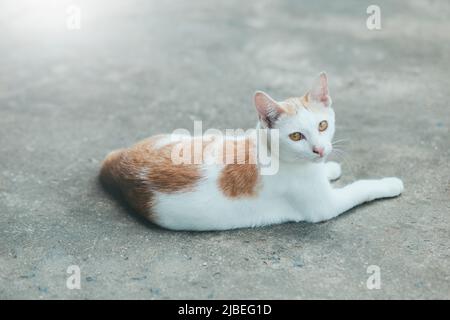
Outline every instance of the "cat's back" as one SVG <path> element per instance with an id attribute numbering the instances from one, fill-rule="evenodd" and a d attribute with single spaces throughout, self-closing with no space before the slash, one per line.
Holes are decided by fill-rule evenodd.
<path id="1" fill-rule="evenodd" d="M 256 163 L 256 146 L 255 141 L 248 137 L 227 137 L 217 136 L 197 137 L 166 135 L 157 135 L 144 140 L 128 148 L 114 151 L 105 158 L 100 173 L 100 178 L 103 184 L 109 189 L 117 192 L 139 213 L 148 219 L 157 222 L 159 216 L 164 210 L 179 211 L 183 210 L 189 216 L 189 205 L 193 209 L 207 203 L 225 206 L 227 202 L 255 198 L 261 186 L 261 181 L 258 167 Z M 176 211 L 176 215 L 184 213 Z"/>

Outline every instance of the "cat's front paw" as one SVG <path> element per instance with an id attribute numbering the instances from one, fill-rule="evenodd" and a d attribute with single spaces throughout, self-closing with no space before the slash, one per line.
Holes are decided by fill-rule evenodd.
<path id="1" fill-rule="evenodd" d="M 341 175 L 341 166 L 339 163 L 332 161 L 330 161 L 325 163 L 327 178 L 330 180 L 334 180 L 338 179 Z"/>
<path id="2" fill-rule="evenodd" d="M 403 192 L 404 188 L 403 182 L 399 178 L 393 177 L 387 177 L 389 178 L 384 178 L 380 180 L 385 184 L 386 192 L 388 197 L 394 197 L 399 195 Z"/>

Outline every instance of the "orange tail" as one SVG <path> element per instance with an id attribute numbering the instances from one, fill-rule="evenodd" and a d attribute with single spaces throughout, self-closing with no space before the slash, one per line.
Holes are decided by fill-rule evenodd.
<path id="1" fill-rule="evenodd" d="M 111 191 L 120 192 L 121 188 L 120 159 L 121 161 L 122 150 L 115 150 L 108 154 L 102 164 L 99 177 L 101 182 L 105 188 Z"/>

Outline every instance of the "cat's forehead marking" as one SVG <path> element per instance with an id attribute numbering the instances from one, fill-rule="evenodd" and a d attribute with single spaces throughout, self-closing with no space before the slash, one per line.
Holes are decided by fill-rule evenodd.
<path id="1" fill-rule="evenodd" d="M 285 110 L 286 114 L 290 115 L 294 115 L 297 114 L 298 110 L 305 107 L 300 98 L 288 98 L 280 103 L 281 107 Z"/>
<path id="2" fill-rule="evenodd" d="M 304 96 L 298 97 L 289 98 L 284 101 L 280 104 L 283 108 L 293 110 L 295 110 L 295 113 L 289 112 L 291 113 L 287 113 L 288 115 L 297 114 L 299 110 L 305 109 L 314 113 L 321 114 L 326 114 L 327 112 L 327 108 L 321 105 L 310 100 L 308 94 L 305 94 Z"/>

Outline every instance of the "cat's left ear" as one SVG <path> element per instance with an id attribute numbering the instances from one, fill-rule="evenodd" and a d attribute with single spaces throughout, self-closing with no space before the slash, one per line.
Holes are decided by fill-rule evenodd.
<path id="1" fill-rule="evenodd" d="M 330 95 L 329 96 L 328 81 L 327 76 L 325 72 L 321 72 L 314 82 L 314 83 L 309 93 L 308 92 L 308 97 L 313 101 L 321 103 L 326 107 L 332 106 L 331 105 L 332 101 Z"/>

